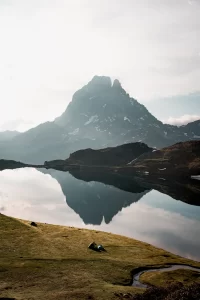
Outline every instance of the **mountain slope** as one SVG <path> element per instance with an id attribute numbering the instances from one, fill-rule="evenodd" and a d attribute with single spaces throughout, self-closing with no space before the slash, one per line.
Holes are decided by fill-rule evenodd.
<path id="1" fill-rule="evenodd" d="M 75 300 L 92 299 L 99 300 L 120 299 L 116 294 L 123 295 L 129 293 L 134 294 L 138 288 L 131 286 L 132 280 L 132 274 L 135 274 L 140 268 L 146 269 L 150 266 L 158 267 L 171 264 L 185 264 L 199 267 L 199 263 L 175 255 L 163 250 L 142 242 L 125 237 L 95 230 L 90 230 L 38 223 L 37 227 L 30 226 L 30 221 L 23 221 L 8 217 L 0 214 L 0 232 L 1 236 L 0 251 L 0 260 L 1 270 L 0 274 L 1 288 L 1 299 L 16 299 L 25 300 L 30 299 L 34 300 L 43 299 L 53 300 L 58 299 L 62 300 L 67 299 Z M 91 251 L 88 247 L 92 240 L 103 244 L 107 251 L 106 253 Z M 180 280 L 188 280 L 188 275 L 183 274 Z M 164 277 L 167 283 L 170 279 L 171 273 L 166 280 L 166 275 L 160 278 L 164 281 Z M 176 282 L 180 281 L 179 276 L 175 277 Z M 151 281 L 151 284 L 156 284 L 157 280 Z"/>
<path id="2" fill-rule="evenodd" d="M 149 175 L 157 175 L 160 177 L 164 178 L 167 176 L 172 176 L 189 177 L 193 175 L 200 175 L 200 141 L 189 141 L 187 142 L 181 142 L 171 146 L 164 148 L 160 150 L 147 153 L 141 156 L 135 161 L 131 165 L 138 170 L 139 169 L 144 172 L 148 172 Z"/>
<path id="3" fill-rule="evenodd" d="M 192 122 L 186 125 L 181 126 L 180 129 L 184 134 L 186 136 L 190 138 L 191 137 L 193 137 L 195 139 L 200 139 L 200 120 L 198 120 L 193 122 Z"/>
<path id="4" fill-rule="evenodd" d="M 145 153 L 152 152 L 153 149 L 148 147 L 146 144 L 142 143 L 128 143 L 130 144 L 119 145 L 121 146 L 107 148 L 96 150 L 91 149 L 79 150 L 71 154 L 70 157 L 64 162 L 71 164 L 89 165 L 114 166 L 125 165 L 139 156 Z"/>
<path id="5" fill-rule="evenodd" d="M 0 141 L 6 141 L 10 140 L 15 137 L 21 134 L 19 133 L 21 132 L 16 131 L 12 131 L 6 130 L 8 131 L 4 131 L 0 132 Z"/>
<path id="6" fill-rule="evenodd" d="M 180 127 L 164 124 L 158 120 L 142 105 L 136 100 L 128 95 L 117 79 L 112 83 L 110 78 L 105 76 L 95 76 L 90 82 L 75 93 L 65 112 L 53 122 L 47 122 L 36 127 L 16 137 L 9 141 L 0 143 L 0 158 L 18 160 L 29 163 L 41 163 L 46 160 L 61 159 L 65 159 L 73 152 L 80 149 L 89 148 L 97 149 L 105 147 L 110 147 L 133 142 L 141 142 L 145 143 L 151 147 L 156 147 L 160 148 L 171 145 L 178 142 L 196 139 L 200 138 L 200 121 Z"/>
<path id="7" fill-rule="evenodd" d="M 68 127 L 71 140 L 74 141 L 81 138 L 81 139 L 88 138 L 95 141 L 101 142 L 101 146 L 106 146 L 117 145 L 129 142 L 141 141 L 151 146 L 161 147 L 163 146 L 172 144 L 181 140 L 187 140 L 187 138 L 179 128 L 175 126 L 165 125 L 154 117 L 148 110 L 135 99 L 130 97 L 122 87 L 119 81 L 115 79 L 113 86 L 109 77 L 101 77 L 95 76 L 88 84 L 74 94 L 72 101 L 67 108 L 63 115 L 54 121 L 61 126 Z"/>
<path id="8" fill-rule="evenodd" d="M 65 134 L 65 130 L 53 122 L 47 122 L 42 124 L 23 133 L 15 137 L 11 140 L 5 143 L 5 142 L 0 144 L 0 157 L 6 159 L 12 158 L 18 160 L 29 163 L 30 162 L 35 163 L 39 162 L 42 163 L 48 157 L 53 157 L 53 159 L 62 154 L 64 143 Z"/>

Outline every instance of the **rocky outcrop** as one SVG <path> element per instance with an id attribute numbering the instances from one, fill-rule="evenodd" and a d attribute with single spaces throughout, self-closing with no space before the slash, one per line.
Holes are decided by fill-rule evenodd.
<path id="1" fill-rule="evenodd" d="M 170 176 L 189 177 L 193 175 L 200 175 L 200 141 L 191 141 L 189 142 L 181 142 L 171 146 L 149 153 L 145 154 L 132 163 L 133 167 L 141 172 L 141 173 L 145 173 L 149 175 L 158 175 L 162 178 L 165 178 L 166 176 Z"/>
<path id="2" fill-rule="evenodd" d="M 113 88 L 119 89 L 123 89 L 122 88 L 120 81 L 117 79 L 115 79 L 113 83 Z"/>
<path id="3" fill-rule="evenodd" d="M 73 153 L 70 156 L 65 162 L 68 164 L 74 164 L 98 166 L 115 166 L 126 165 L 130 162 L 137 158 L 142 154 L 152 152 L 153 149 L 147 146 L 146 144 L 137 142 L 139 143 L 133 143 L 121 145 L 116 147 L 112 147 L 100 149 L 98 150 L 90 149 L 80 150 Z"/>
<path id="4" fill-rule="evenodd" d="M 111 78 L 107 76 L 96 76 L 98 75 L 94 76 L 90 82 L 88 83 L 87 87 L 92 89 L 96 88 L 94 89 L 103 89 L 101 88 L 105 89 L 110 88 L 112 85 Z"/>

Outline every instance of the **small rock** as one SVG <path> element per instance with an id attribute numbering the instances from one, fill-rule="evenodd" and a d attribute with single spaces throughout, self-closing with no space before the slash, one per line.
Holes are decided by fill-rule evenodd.
<path id="1" fill-rule="evenodd" d="M 35 222 L 31 222 L 31 224 L 29 225 L 36 227 L 37 227 L 37 224 Z"/>

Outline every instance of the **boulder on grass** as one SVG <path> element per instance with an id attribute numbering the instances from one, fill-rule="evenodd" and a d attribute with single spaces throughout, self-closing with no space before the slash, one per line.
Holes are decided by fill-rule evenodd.
<path id="1" fill-rule="evenodd" d="M 37 224 L 35 222 L 31 222 L 31 224 L 29 225 L 36 227 L 37 227 Z"/>
<path id="2" fill-rule="evenodd" d="M 92 250 L 100 252 L 100 250 L 98 248 L 97 244 L 95 242 L 91 242 L 93 243 L 89 244 L 88 248 Z"/>

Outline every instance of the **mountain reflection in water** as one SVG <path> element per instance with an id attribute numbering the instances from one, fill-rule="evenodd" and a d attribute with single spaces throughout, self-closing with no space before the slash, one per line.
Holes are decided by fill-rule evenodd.
<path id="1" fill-rule="evenodd" d="M 118 174 L 92 173 L 88 173 L 77 171 L 71 171 L 70 173 L 73 177 L 70 177 L 68 173 L 48 170 L 49 174 L 58 181 L 66 198 L 67 204 L 81 217 L 85 224 L 100 225 L 104 217 L 104 219 L 106 224 L 108 224 L 116 214 L 124 208 L 142 199 L 142 197 L 153 189 L 170 196 L 174 199 L 190 204 L 200 206 L 200 183 L 195 181 L 185 182 L 179 182 L 173 179 L 169 181 L 169 179 L 164 181 L 156 178 L 136 178 L 121 176 Z M 74 189 L 74 178 L 78 179 L 76 185 L 76 193 Z M 85 181 L 88 184 L 84 184 Z"/>
<path id="2" fill-rule="evenodd" d="M 69 173 L 52 170 L 21 169 L 13 171 L 7 170 L 0 172 L 0 211 L 5 214 L 20 218 L 57 224 L 102 230 L 125 235 L 131 237 L 147 242 L 181 255 L 198 260 L 200 260 L 200 212 L 199 200 L 200 198 L 200 182 L 196 181 L 182 182 L 144 177 L 146 178 L 131 178 L 118 175 L 97 174 L 78 172 Z"/>

